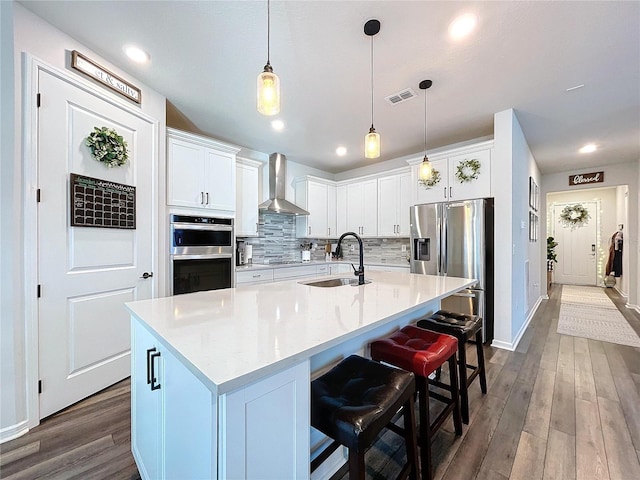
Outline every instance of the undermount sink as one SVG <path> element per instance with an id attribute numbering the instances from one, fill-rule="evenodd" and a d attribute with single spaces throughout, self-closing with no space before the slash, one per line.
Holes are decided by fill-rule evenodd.
<path id="1" fill-rule="evenodd" d="M 334 278 L 332 279 L 321 280 L 311 281 L 302 281 L 298 283 L 306 285 L 318 287 L 336 287 L 345 285 L 358 286 L 358 278 Z M 369 280 L 365 280 L 365 284 L 372 282 Z"/>

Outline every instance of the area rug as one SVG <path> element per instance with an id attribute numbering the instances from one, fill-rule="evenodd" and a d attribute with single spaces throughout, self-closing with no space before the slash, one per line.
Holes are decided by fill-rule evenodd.
<path id="1" fill-rule="evenodd" d="M 561 301 L 557 333 L 567 335 L 581 337 L 640 348 L 640 339 L 624 317 L 602 289 L 598 287 L 592 287 L 564 285 L 562 289 Z"/>

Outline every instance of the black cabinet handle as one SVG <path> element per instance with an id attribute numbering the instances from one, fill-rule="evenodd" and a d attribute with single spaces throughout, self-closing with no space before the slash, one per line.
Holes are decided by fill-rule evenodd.
<path id="1" fill-rule="evenodd" d="M 147 373 L 146 371 L 147 377 L 147 384 L 151 384 L 151 353 L 156 351 L 156 347 L 152 347 L 154 348 L 147 349 Z"/>
<path id="2" fill-rule="evenodd" d="M 156 390 L 161 388 L 161 384 L 156 384 L 157 380 L 156 376 L 155 375 L 155 361 L 154 363 L 155 358 L 159 358 L 162 354 L 159 352 L 155 352 L 150 355 L 151 369 L 151 391 Z"/>

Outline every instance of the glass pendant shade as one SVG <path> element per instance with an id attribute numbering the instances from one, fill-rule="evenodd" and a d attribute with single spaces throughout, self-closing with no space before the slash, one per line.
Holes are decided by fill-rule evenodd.
<path id="1" fill-rule="evenodd" d="M 369 132 L 365 137 L 365 158 L 378 158 L 380 155 L 380 136 L 375 130 L 372 125 Z"/>
<path id="2" fill-rule="evenodd" d="M 420 165 L 419 170 L 419 180 L 424 181 L 429 181 L 431 178 L 433 170 L 432 169 L 432 165 L 427 156 L 425 155 L 423 161 Z"/>
<path id="3" fill-rule="evenodd" d="M 264 70 L 264 71 L 260 73 L 257 79 L 257 108 L 260 113 L 266 116 L 270 116 L 278 114 L 280 111 L 280 81 L 278 76 L 273 71 L 270 65 L 266 64 Z"/>

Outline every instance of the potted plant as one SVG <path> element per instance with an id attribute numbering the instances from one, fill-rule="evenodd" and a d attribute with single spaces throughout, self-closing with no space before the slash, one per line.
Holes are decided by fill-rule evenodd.
<path id="1" fill-rule="evenodd" d="M 546 257 L 547 261 L 547 285 L 548 289 L 550 288 L 552 281 L 553 264 L 557 262 L 557 255 L 555 251 L 555 248 L 558 244 L 552 236 L 548 236 L 547 239 L 547 253 Z"/>

